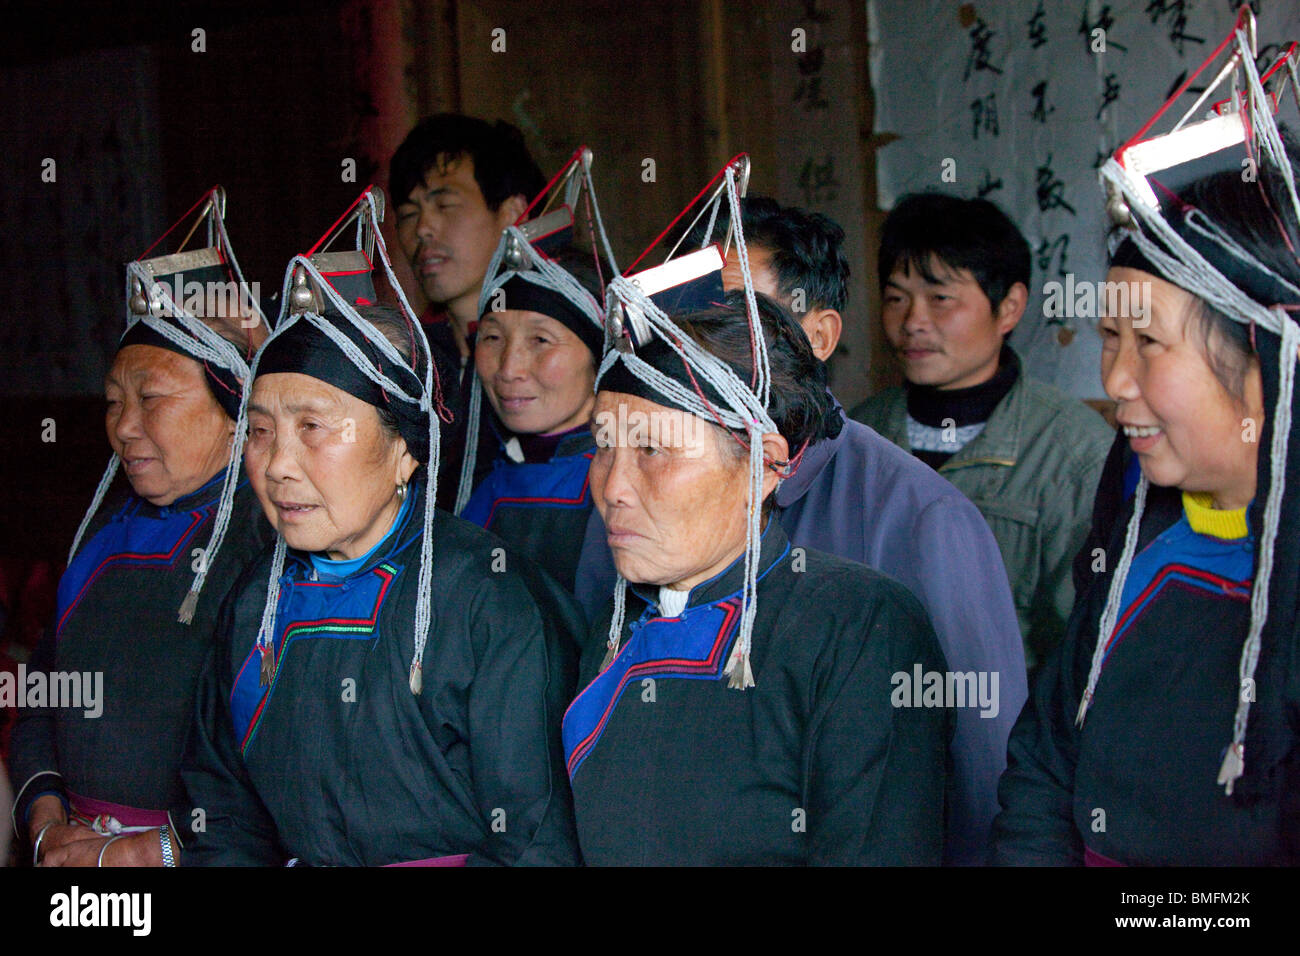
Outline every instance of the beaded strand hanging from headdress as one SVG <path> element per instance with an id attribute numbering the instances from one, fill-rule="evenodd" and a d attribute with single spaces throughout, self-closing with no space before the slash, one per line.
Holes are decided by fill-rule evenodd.
<path id="1" fill-rule="evenodd" d="M 755 685 L 750 659 L 753 625 L 757 610 L 757 582 L 761 543 L 761 504 L 764 469 L 763 434 L 779 431 L 769 413 L 770 371 L 767 350 L 750 271 L 740 203 L 748 182 L 749 158 L 743 154 L 729 161 L 633 264 L 632 269 L 698 204 L 697 216 L 681 235 L 687 236 L 706 213 L 709 217 L 700 250 L 674 258 L 680 239 L 663 265 L 628 276 L 618 275 L 608 285 L 606 330 L 610 347 L 600 367 L 597 382 L 618 363 L 676 407 L 744 435 L 750 462 L 741 622 L 725 668 L 729 688 L 744 690 Z M 671 301 L 673 314 L 680 315 L 702 305 L 689 287 L 709 284 L 716 296 L 721 290 L 721 270 L 726 257 L 726 249 L 709 242 L 723 201 L 728 204 L 729 224 L 724 246 L 734 240 L 742 275 L 750 335 L 753 378 L 745 383 L 732 368 L 681 331 L 663 305 Z M 664 342 L 684 365 L 689 386 L 638 357 L 637 352 L 655 339 Z M 628 581 L 620 575 L 616 584 L 606 664 L 619 652 Z M 721 408 L 707 397 L 700 383 L 706 383 L 723 401 Z"/>

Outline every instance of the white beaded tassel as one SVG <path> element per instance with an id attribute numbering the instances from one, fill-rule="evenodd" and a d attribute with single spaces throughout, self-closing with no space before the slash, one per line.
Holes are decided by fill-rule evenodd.
<path id="1" fill-rule="evenodd" d="M 1135 492 L 1134 509 L 1127 528 L 1123 550 L 1113 575 L 1098 631 L 1098 636 L 1085 691 L 1081 699 L 1075 722 L 1077 727 L 1082 727 L 1093 698 L 1101 670 L 1107 644 L 1115 628 L 1120 610 L 1124 586 L 1136 551 L 1149 483 L 1144 473 L 1140 478 Z"/>
<path id="2" fill-rule="evenodd" d="M 1284 493 L 1297 352 L 1300 347 L 1300 329 L 1283 314 L 1284 323 L 1279 361 L 1279 387 L 1270 452 L 1272 465 L 1270 486 L 1266 501 L 1256 578 L 1252 590 L 1250 627 L 1239 665 L 1239 691 L 1252 681 L 1260 653 L 1262 633 L 1268 618 L 1268 603 L 1276 542 Z M 1232 741 L 1228 747 L 1217 780 L 1228 795 L 1232 794 L 1235 782 L 1245 771 L 1245 741 L 1252 695 L 1239 692 Z"/>
<path id="3" fill-rule="evenodd" d="M 68 554 L 67 562 L 70 564 L 78 549 L 81 541 L 94 515 L 98 511 L 117 472 L 120 462 L 119 456 L 115 452 L 110 459 L 93 496 L 91 502 L 78 527 Z"/>

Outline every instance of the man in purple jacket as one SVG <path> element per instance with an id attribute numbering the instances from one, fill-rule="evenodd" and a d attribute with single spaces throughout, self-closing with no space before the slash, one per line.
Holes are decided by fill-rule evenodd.
<path id="1" fill-rule="evenodd" d="M 957 709 L 957 729 L 952 743 L 953 787 L 943 859 L 952 865 L 978 865 L 987 862 L 992 819 L 997 812 L 996 785 L 1005 764 L 1008 735 L 1027 697 L 1024 651 L 1013 602 L 998 546 L 978 509 L 933 470 L 864 425 L 848 419 L 838 437 L 808 447 L 797 470 L 777 491 L 778 518 L 793 544 L 855 560 L 890 575 L 911 589 L 928 611 L 949 667 L 946 686 L 981 687 L 985 693 L 970 693 Z M 743 201 L 743 222 L 754 286 L 792 310 L 823 362 L 833 353 L 841 334 L 849 268 L 842 249 L 844 231 L 827 217 L 781 206 L 769 199 L 752 197 Z M 616 576 L 599 513 L 592 510 L 577 573 L 576 594 L 592 618 L 613 593 Z M 915 675 L 895 675 L 895 700 L 902 705 L 921 698 L 921 688 L 910 687 Z M 732 247 L 723 274 L 726 289 L 743 288 L 737 254 Z"/>

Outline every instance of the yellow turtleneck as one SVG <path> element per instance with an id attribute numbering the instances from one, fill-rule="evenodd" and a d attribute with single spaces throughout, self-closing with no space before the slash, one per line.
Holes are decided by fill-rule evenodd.
<path id="1" fill-rule="evenodd" d="M 1221 539 L 1239 539 L 1247 536 L 1249 531 L 1246 515 L 1247 508 L 1228 510 L 1219 510 L 1212 507 L 1212 495 L 1207 492 L 1200 493 L 1182 492 L 1183 507 L 1190 526 L 1197 533 Z"/>

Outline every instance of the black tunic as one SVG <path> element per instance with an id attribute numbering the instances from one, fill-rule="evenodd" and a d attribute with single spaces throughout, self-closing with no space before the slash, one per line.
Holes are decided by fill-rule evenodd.
<path id="1" fill-rule="evenodd" d="M 596 440 L 586 426 L 560 439 L 546 461 L 515 462 L 499 456 L 490 472 L 477 486 L 461 516 L 493 532 L 541 564 L 564 587 L 573 592 L 578 563 L 593 503 L 588 475 Z"/>
<path id="2" fill-rule="evenodd" d="M 894 707 L 894 675 L 947 669 L 924 609 L 904 587 L 865 566 L 816 551 L 793 551 L 779 522 L 770 521 L 764 535 L 751 660 L 756 687 L 743 691 L 728 688 L 723 670 L 738 632 L 744 556 L 719 576 L 694 588 L 681 618 L 657 618 L 656 595 L 630 588 L 620 655 L 597 677 L 609 624 L 609 609 L 591 630 L 581 669 L 584 688 L 565 716 L 564 735 L 583 856 L 591 864 L 932 864 L 941 862 L 948 746 L 954 726 L 951 707 Z"/>
<path id="3" fill-rule="evenodd" d="M 575 601 L 524 558 L 481 529 L 437 511 L 433 526 L 433 624 L 423 656 L 423 691 L 417 699 L 408 688 L 422 531 L 423 492 L 413 484 L 417 498 L 389 543 L 354 573 L 338 580 L 315 576 L 308 557 L 290 550 L 282 579 L 275 634 L 278 665 L 268 694 L 260 684 L 256 638 L 266 594 L 270 551 L 249 570 L 223 610 L 218 647 L 202 682 L 195 733 L 184 776 L 195 808 L 204 809 L 206 830 L 186 836 L 187 864 L 281 864 L 291 857 L 310 865 L 380 865 L 468 853 L 472 862 L 565 864 L 578 860 L 559 738 L 560 711 L 572 692 L 574 640 L 585 624 Z"/>
<path id="4" fill-rule="evenodd" d="M 1284 759 L 1269 774 L 1265 795 L 1227 794 L 1215 779 L 1233 728 L 1242 646 L 1249 627 L 1250 544 L 1234 563 L 1235 573 L 1215 576 L 1213 563 L 1192 560 L 1189 548 L 1206 549 L 1189 538 L 1178 490 L 1151 486 L 1125 594 L 1138 593 L 1123 607 L 1083 728 L 1075 726 L 1079 703 L 1086 688 L 1105 603 L 1132 510 L 1131 481 L 1123 483 L 1126 457 L 1113 453 L 1101 483 L 1097 502 L 1110 527 L 1099 524 L 1075 565 L 1079 593 L 1063 646 L 1047 663 L 1010 737 L 1007 769 L 998 785 L 1002 811 L 994 822 L 994 862 L 1005 865 L 1294 865 L 1300 861 L 1300 735 L 1295 728 L 1300 709 L 1300 668 L 1292 667 L 1282 691 L 1291 720 Z"/>
<path id="5" fill-rule="evenodd" d="M 224 472 L 197 491 L 161 509 L 129 492 L 119 506 L 103 506 L 88 528 L 81 547 L 60 581 L 55 622 L 38 646 L 28 671 L 102 673 L 102 715 L 87 718 L 83 708 L 42 708 L 22 711 L 14 733 L 11 763 L 14 782 L 22 791 L 16 815 L 21 830 L 32 800 L 44 793 L 77 795 L 145 810 L 164 811 L 184 794 L 178 771 L 192 715 L 197 678 L 211 646 L 220 602 L 241 571 L 273 536 L 258 502 L 246 482 L 237 491 L 227 537 L 210 570 L 191 624 L 180 624 L 177 612 L 195 577 L 196 550 L 208 545 Z"/>

